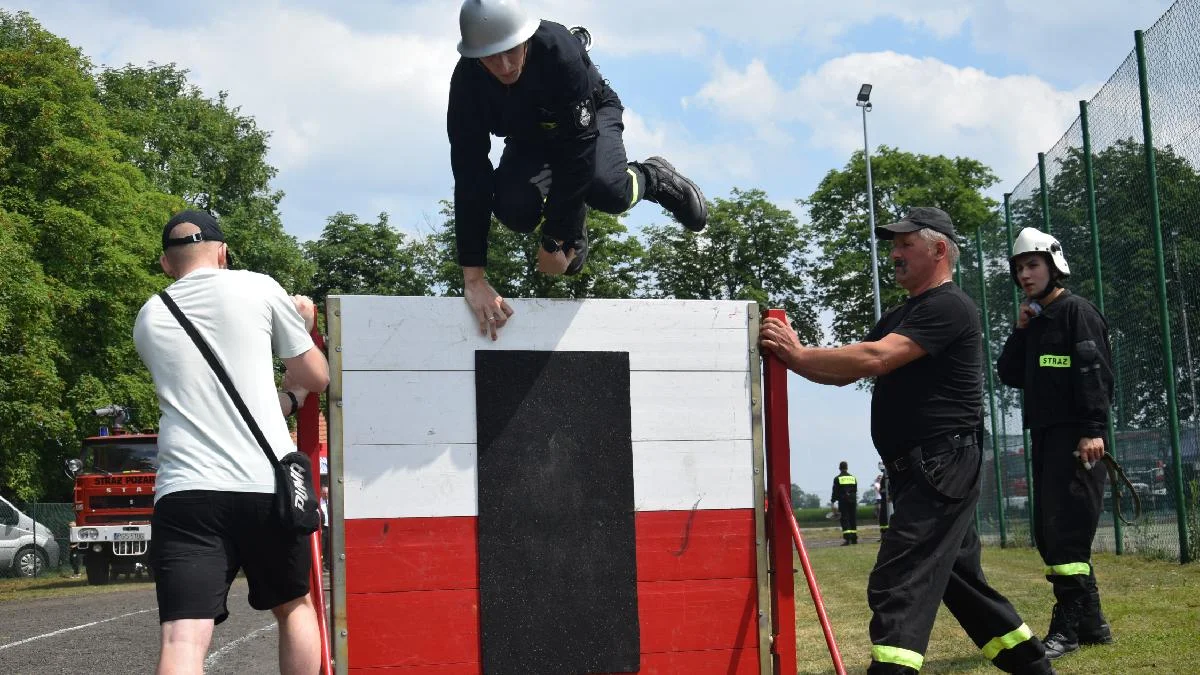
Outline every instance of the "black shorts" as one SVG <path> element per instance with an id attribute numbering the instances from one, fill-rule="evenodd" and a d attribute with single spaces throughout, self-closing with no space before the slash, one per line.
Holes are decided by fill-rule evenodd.
<path id="1" fill-rule="evenodd" d="M 184 619 L 213 619 L 217 625 L 228 617 L 227 597 L 230 586 L 240 569 L 244 570 L 248 582 L 250 606 L 258 610 L 268 610 L 308 594 L 311 565 L 310 537 L 284 532 L 271 513 L 274 496 L 270 494 L 209 491 L 181 491 L 166 495 L 156 502 L 151 522 L 150 564 L 155 576 L 160 622 Z"/>

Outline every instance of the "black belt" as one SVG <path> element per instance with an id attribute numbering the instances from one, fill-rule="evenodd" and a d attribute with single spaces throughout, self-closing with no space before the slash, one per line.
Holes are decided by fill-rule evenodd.
<path id="1" fill-rule="evenodd" d="M 925 450 L 942 450 L 947 452 L 975 445 L 979 442 L 974 431 L 970 431 L 937 438 L 924 444 L 908 449 L 903 455 L 891 461 L 885 462 L 885 465 L 891 475 L 905 473 L 923 458 Z M 929 455 L 934 456 L 939 453 Z"/>

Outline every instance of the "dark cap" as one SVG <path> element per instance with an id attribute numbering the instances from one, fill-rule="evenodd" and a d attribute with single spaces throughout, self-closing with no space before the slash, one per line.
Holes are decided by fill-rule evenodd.
<path id="1" fill-rule="evenodd" d="M 224 236 L 215 218 L 210 214 L 204 211 L 194 210 L 184 210 L 172 217 L 164 227 L 162 235 L 162 245 L 165 252 L 168 247 L 210 241 L 225 242 Z M 179 224 L 190 223 L 199 227 L 199 232 L 182 237 L 170 238 L 172 230 Z"/>
<path id="2" fill-rule="evenodd" d="M 878 238 L 889 240 L 893 239 L 896 233 L 913 232 L 923 228 L 931 229 L 945 235 L 953 240 L 956 236 L 955 229 L 950 216 L 940 209 L 932 207 L 913 207 L 900 221 L 875 228 Z"/>

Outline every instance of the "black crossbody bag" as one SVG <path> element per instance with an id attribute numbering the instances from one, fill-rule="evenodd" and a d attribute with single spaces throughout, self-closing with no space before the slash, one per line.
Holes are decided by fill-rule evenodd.
<path id="1" fill-rule="evenodd" d="M 317 500 L 312 488 L 312 468 L 310 459 L 302 453 L 294 451 L 278 459 L 220 362 L 191 322 L 182 312 L 165 290 L 157 294 L 195 344 L 220 381 L 274 469 L 275 479 L 275 489 L 274 514 L 284 528 L 297 534 L 307 535 L 316 531 L 321 523 Z"/>

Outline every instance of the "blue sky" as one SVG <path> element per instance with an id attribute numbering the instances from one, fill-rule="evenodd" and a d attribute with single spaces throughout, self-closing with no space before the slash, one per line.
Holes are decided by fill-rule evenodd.
<path id="1" fill-rule="evenodd" d="M 761 0 L 751 3 L 705 0 L 525 0 L 526 7 L 549 20 L 588 27 L 594 38 L 593 58 L 626 105 L 626 145 L 632 160 L 660 153 L 700 183 L 709 198 L 727 196 L 732 188 L 762 188 L 774 202 L 803 214 L 794 201 L 810 194 L 826 171 L 841 168 L 862 143 L 861 112 L 853 104 L 860 82 L 875 84 L 869 121 L 872 146 L 884 144 L 915 152 L 973 157 L 992 167 L 1001 179 L 992 196 L 1011 190 L 1076 117 L 1078 100 L 1090 98 L 1133 48 L 1133 30 L 1148 28 L 1170 4 L 1165 0 L 841 0 Z M 341 210 L 369 218 L 387 210 L 392 224 L 408 232 L 427 232 L 439 222 L 438 201 L 452 192 L 444 124 L 446 92 L 456 56 L 458 2 L 453 0 L 328 2 L 313 0 L 214 0 L 199 4 L 130 0 L 9 0 L 8 10 L 28 10 L 48 29 L 78 45 L 98 66 L 173 62 L 191 71 L 191 81 L 211 96 L 221 91 L 273 134 L 270 161 L 280 170 L 274 185 L 286 193 L 281 208 L 287 230 L 303 240 L 318 237 L 327 217 Z M 838 461 L 846 459 L 865 482 L 873 477 L 876 458 L 870 444 L 868 397 L 855 389 L 822 387 L 791 377 L 793 481 L 825 498 Z M 665 220 L 653 205 L 642 205 L 625 219 L 633 229 Z"/>

